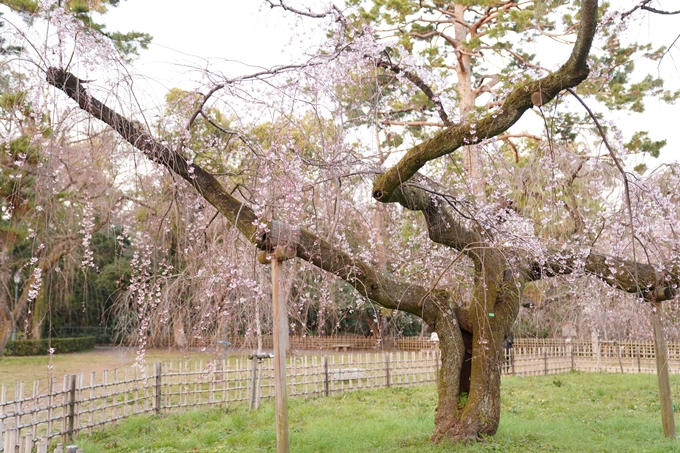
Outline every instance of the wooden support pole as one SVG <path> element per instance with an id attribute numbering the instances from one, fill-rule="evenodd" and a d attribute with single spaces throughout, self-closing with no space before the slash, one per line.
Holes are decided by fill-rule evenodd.
<path id="1" fill-rule="evenodd" d="M 385 357 L 385 366 L 386 386 L 388 389 L 391 385 L 390 366 L 390 354 L 391 353 L 387 352 L 384 357 Z"/>
<path id="2" fill-rule="evenodd" d="M 161 413 L 161 398 L 162 376 L 162 366 L 161 362 L 157 362 L 154 364 L 155 374 L 155 385 L 154 398 L 155 400 L 154 409 L 157 416 Z"/>
<path id="3" fill-rule="evenodd" d="M 322 359 L 323 368 L 324 380 L 324 396 L 329 396 L 330 392 L 329 373 L 329 369 L 328 356 L 324 355 Z"/>
<path id="4" fill-rule="evenodd" d="M 258 382 L 258 375 L 257 371 L 259 359 L 258 360 L 257 355 L 252 355 L 252 375 L 251 379 L 252 385 L 251 391 L 250 406 L 250 411 L 253 411 L 255 409 L 257 396 Z"/>
<path id="5" fill-rule="evenodd" d="M 288 411 L 286 377 L 286 348 L 285 337 L 287 322 L 287 313 L 280 300 L 280 278 L 282 262 L 275 258 L 272 261 L 272 291 L 273 313 L 274 369 L 276 412 L 277 453 L 289 453 L 289 447 Z"/>
<path id="6" fill-rule="evenodd" d="M 651 316 L 652 320 L 656 356 L 657 378 L 658 382 L 661 412 L 664 435 L 668 438 L 675 439 L 676 435 L 670 383 L 668 364 L 668 352 L 661 321 L 661 305 L 654 302 Z"/>
<path id="7" fill-rule="evenodd" d="M 258 261 L 262 264 L 267 264 L 271 261 L 272 269 L 273 338 L 274 358 L 274 376 L 277 443 L 277 453 L 289 453 L 289 435 L 288 412 L 286 377 L 286 349 L 288 334 L 288 322 L 285 304 L 280 297 L 280 279 L 283 261 L 295 258 L 300 240 L 300 229 L 273 219 L 270 231 L 264 236 L 267 250 L 263 250 L 258 253 Z"/>
<path id="8" fill-rule="evenodd" d="M 76 385 L 76 375 L 71 375 L 70 383 L 69 396 L 69 404 L 68 427 L 68 436 L 70 440 L 73 440 L 74 432 L 75 407 Z"/>

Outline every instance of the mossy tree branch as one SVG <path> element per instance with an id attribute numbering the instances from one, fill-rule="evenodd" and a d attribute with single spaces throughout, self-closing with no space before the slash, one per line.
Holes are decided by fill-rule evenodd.
<path id="1" fill-rule="evenodd" d="M 562 90 L 576 86 L 586 79 L 588 75 L 587 59 L 596 31 L 598 11 L 596 0 L 583 0 L 581 8 L 581 23 L 570 58 L 559 70 L 540 79 L 522 85 L 514 89 L 507 97 L 499 109 L 491 112 L 479 120 L 466 120 L 462 123 L 448 127 L 431 138 L 411 148 L 397 164 L 378 177 L 374 182 L 372 195 L 375 199 L 382 202 L 389 201 L 391 195 L 398 186 L 406 182 L 422 168 L 427 162 L 452 153 L 461 147 L 476 144 L 503 133 L 519 120 L 524 113 L 534 105 L 543 105 L 556 97 Z"/>
<path id="2" fill-rule="evenodd" d="M 258 219 L 252 208 L 232 196 L 215 177 L 196 164 L 190 164 L 184 155 L 160 143 L 141 127 L 108 107 L 88 93 L 82 80 L 62 69 L 51 68 L 47 72 L 47 81 L 77 102 L 80 108 L 113 128 L 128 142 L 143 153 L 149 159 L 166 167 L 189 183 L 252 243 L 263 250 L 269 247 L 266 235 L 259 235 L 256 225 Z M 453 306 L 449 292 L 401 282 L 384 277 L 366 263 L 351 256 L 309 231 L 302 228 L 296 256 L 343 279 L 355 287 L 360 294 L 388 309 L 396 309 L 414 314 L 424 319 L 429 324 L 435 324 L 444 311 L 456 310 L 466 320 L 461 308 Z"/>

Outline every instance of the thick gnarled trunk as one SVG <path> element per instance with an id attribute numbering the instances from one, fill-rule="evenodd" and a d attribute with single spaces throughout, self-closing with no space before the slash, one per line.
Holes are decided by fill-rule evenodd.
<path id="1" fill-rule="evenodd" d="M 496 432 L 500 418 L 500 379 L 503 356 L 502 351 L 502 344 L 478 342 L 479 338 L 475 342 L 475 336 L 467 332 L 459 332 L 457 336 L 462 337 L 460 344 L 451 345 L 450 339 L 445 339 L 444 335 L 440 335 L 440 345 L 442 353 L 442 365 L 438 379 L 438 405 L 435 417 L 435 430 L 431 440 L 436 443 L 446 439 L 457 441 L 475 440 L 484 435 L 491 435 Z"/>
<path id="2" fill-rule="evenodd" d="M 518 313 L 521 287 L 506 269 L 507 264 L 499 252 L 493 249 L 485 249 L 477 255 L 477 278 L 472 305 L 468 310 L 470 332 L 459 327 L 457 333 L 450 323 L 438 323 L 437 327 L 442 355 L 442 366 L 438 380 L 439 403 L 435 419 L 435 431 L 432 437 L 433 442 L 439 442 L 445 439 L 460 440 L 474 440 L 484 435 L 493 435 L 497 430 L 500 418 L 500 379 L 504 359 L 503 343 Z"/>

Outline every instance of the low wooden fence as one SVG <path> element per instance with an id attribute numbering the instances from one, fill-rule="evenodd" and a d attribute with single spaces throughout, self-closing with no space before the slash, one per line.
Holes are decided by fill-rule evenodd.
<path id="1" fill-rule="evenodd" d="M 575 370 L 591 372 L 656 373 L 655 348 L 653 342 L 619 341 L 570 341 L 562 339 L 519 339 L 514 342 L 513 348 L 506 351 L 506 365 L 504 372 L 523 376 L 545 374 L 553 374 Z M 669 371 L 674 374 L 680 374 L 680 343 L 668 343 Z"/>
<path id="2" fill-rule="evenodd" d="M 59 381 L 55 378 L 35 381 L 30 388 L 23 381 L 11 387 L 3 384 L 0 395 L 0 444 L 6 453 L 30 453 L 35 446 L 39 453 L 46 453 L 48 444 L 55 441 L 64 444 L 82 431 L 91 432 L 135 414 L 159 414 L 167 411 L 184 410 L 205 405 L 225 406 L 233 402 L 249 402 L 253 406 L 261 399 L 274 398 L 273 361 L 268 359 L 231 358 L 219 361 L 201 362 L 158 363 L 143 369 L 132 367 L 100 373 L 69 375 Z M 290 357 L 287 367 L 287 383 L 289 396 L 318 397 L 361 389 L 421 385 L 435 382 L 439 364 L 439 350 L 413 352 L 362 353 L 298 356 Z"/>
<path id="3" fill-rule="evenodd" d="M 46 453 L 49 442 L 65 443 L 82 431 L 91 432 L 135 414 L 159 414 L 167 411 L 184 410 L 205 405 L 225 406 L 234 402 L 249 402 L 253 407 L 261 399 L 274 398 L 273 365 L 272 360 L 229 357 L 217 361 L 158 363 L 144 368 L 130 367 L 97 373 L 81 374 L 35 381 L 30 386 L 22 382 L 9 386 L 3 384 L 0 393 L 0 451 L 7 453 L 30 453 L 35 446 L 38 453 Z M 361 389 L 421 385 L 435 382 L 440 364 L 439 350 L 433 342 L 422 340 L 407 345 L 418 351 L 372 352 L 359 352 L 319 355 L 290 356 L 287 367 L 287 382 L 289 395 L 307 397 L 324 396 Z M 641 342 L 599 342 L 517 339 L 512 349 L 506 350 L 506 361 L 501 372 L 505 374 L 522 376 L 560 373 L 572 370 L 635 373 L 655 373 L 655 355 L 653 343 Z M 670 373 L 680 373 L 680 344 L 668 344 Z M 327 350 L 340 343 L 337 338 L 321 345 Z"/>
<path id="4" fill-rule="evenodd" d="M 338 336 L 320 337 L 308 336 L 304 337 L 300 336 L 290 336 L 289 341 L 290 349 L 296 351 L 336 350 L 338 345 L 346 346 L 352 350 L 364 350 L 368 351 L 373 350 L 395 349 L 403 351 L 416 351 L 433 349 L 437 349 L 437 342 L 425 337 L 417 337 L 387 338 L 383 339 L 371 337 L 355 336 Z M 253 350 L 257 347 L 257 338 L 250 336 L 248 337 L 242 337 L 228 338 L 233 348 Z M 273 349 L 273 338 L 270 336 L 263 336 L 262 340 L 264 349 Z"/>

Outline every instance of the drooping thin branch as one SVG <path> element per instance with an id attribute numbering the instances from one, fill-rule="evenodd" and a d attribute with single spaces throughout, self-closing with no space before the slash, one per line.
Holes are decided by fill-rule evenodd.
<path id="1" fill-rule="evenodd" d="M 637 262 L 635 243 L 635 234 L 633 220 L 633 216 L 628 177 L 621 163 L 607 139 L 606 133 L 597 118 L 589 107 L 573 88 L 566 89 L 577 99 L 586 110 L 591 118 L 594 122 L 609 153 L 623 179 L 624 189 L 628 214 L 628 219 L 630 224 L 633 261 Z M 637 267 L 635 267 L 635 271 L 637 272 Z"/>
<path id="2" fill-rule="evenodd" d="M 261 71 L 227 80 L 225 82 L 218 84 L 213 87 L 204 95 L 200 103 L 194 111 L 187 122 L 185 128 L 188 132 L 193 125 L 196 119 L 203 111 L 206 104 L 215 93 L 234 83 L 257 79 L 267 76 L 272 76 L 280 74 L 290 70 L 294 70 L 319 64 L 315 62 L 310 61 L 304 64 L 276 66 L 270 69 L 264 69 Z M 180 141 L 180 145 L 183 145 L 183 141 Z M 181 151 L 181 146 L 177 148 Z"/>
<path id="3" fill-rule="evenodd" d="M 680 39 L 680 35 L 678 35 L 673 41 L 665 50 L 662 55 L 659 59 L 659 61 L 657 65 L 657 69 L 659 68 L 664 58 L 669 54 L 671 50 L 676 44 Z"/>
<path id="4" fill-rule="evenodd" d="M 421 307 L 424 302 L 426 297 L 434 290 L 442 278 L 450 269 L 456 262 L 458 262 L 461 257 L 464 256 L 464 251 L 460 251 L 443 271 L 441 271 L 439 275 L 431 285 L 430 289 L 422 299 L 418 303 Z"/>

